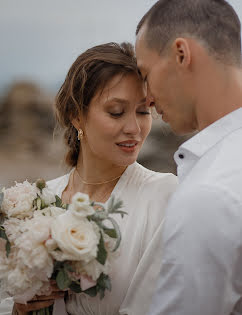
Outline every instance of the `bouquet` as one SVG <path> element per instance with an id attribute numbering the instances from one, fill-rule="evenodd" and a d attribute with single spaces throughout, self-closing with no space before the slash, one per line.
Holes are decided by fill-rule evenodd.
<path id="1" fill-rule="evenodd" d="M 55 280 L 60 290 L 70 289 L 76 293 L 84 292 L 92 297 L 98 294 L 103 298 L 106 290 L 111 290 L 111 281 L 109 276 L 112 260 L 116 258 L 121 239 L 119 227 L 117 223 L 110 214 L 119 214 L 123 217 L 126 213 L 120 210 L 122 204 L 121 200 L 116 201 L 112 196 L 106 208 L 101 204 L 90 201 L 88 195 L 79 192 L 74 195 L 70 204 L 63 204 L 60 198 L 49 189 L 44 180 L 40 180 L 32 184 L 27 181 L 18 184 L 8 189 L 3 189 L 0 195 L 0 278 L 2 289 L 14 298 L 14 302 L 25 303 L 30 300 L 36 295 L 47 295 L 51 293 L 50 280 Z M 43 309 L 33 314 L 50 314 L 50 309 Z"/>

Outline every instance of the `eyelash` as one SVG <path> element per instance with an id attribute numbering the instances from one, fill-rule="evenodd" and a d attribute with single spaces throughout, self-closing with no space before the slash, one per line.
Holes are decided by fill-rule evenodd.
<path id="1" fill-rule="evenodd" d="M 113 117 L 117 117 L 115 118 L 120 117 L 121 117 L 124 112 L 120 112 L 122 113 L 111 113 L 109 114 Z M 152 113 L 143 111 L 142 112 L 138 112 L 139 114 L 144 115 L 149 115 Z"/>

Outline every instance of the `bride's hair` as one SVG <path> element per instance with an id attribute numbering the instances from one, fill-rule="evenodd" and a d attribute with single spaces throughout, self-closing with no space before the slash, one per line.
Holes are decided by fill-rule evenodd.
<path id="1" fill-rule="evenodd" d="M 90 48 L 78 57 L 69 70 L 64 82 L 59 91 L 56 97 L 55 106 L 57 122 L 64 128 L 64 139 L 68 147 L 68 151 L 66 157 L 66 163 L 70 166 L 76 166 L 78 157 L 80 150 L 80 143 L 77 138 L 77 131 L 74 127 L 71 122 L 75 118 L 79 117 L 88 112 L 88 107 L 92 98 L 96 95 L 96 93 L 103 89 L 108 82 L 115 76 L 119 74 L 135 73 L 139 76 L 136 60 L 133 47 L 130 43 L 124 43 L 120 44 L 114 43 L 108 43 Z"/>

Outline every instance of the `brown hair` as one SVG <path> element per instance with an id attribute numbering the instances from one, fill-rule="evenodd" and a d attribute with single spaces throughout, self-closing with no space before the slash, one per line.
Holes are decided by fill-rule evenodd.
<path id="1" fill-rule="evenodd" d="M 164 52 L 177 37 L 186 36 L 191 36 L 201 41 L 212 55 L 224 63 L 240 65 L 241 61 L 241 46 L 240 23 L 238 16 L 230 4 L 223 0 L 159 0 L 143 17 L 137 27 L 136 36 L 144 24 L 147 26 L 145 37 L 147 47 L 155 49 L 160 53 Z"/>
<path id="2" fill-rule="evenodd" d="M 120 44 L 114 43 L 106 43 L 108 44 L 99 45 L 89 49 L 80 55 L 73 64 L 68 72 L 67 76 L 56 97 L 55 105 L 57 122 L 64 128 L 64 138 L 69 150 L 66 156 L 66 163 L 70 166 L 76 166 L 78 157 L 80 150 L 80 144 L 77 138 L 77 131 L 74 127 L 71 122 L 75 118 L 86 113 L 87 113 L 89 103 L 98 91 L 102 90 L 109 81 L 116 75 L 120 74 L 135 73 L 139 77 L 133 46 L 129 43 L 124 43 Z"/>

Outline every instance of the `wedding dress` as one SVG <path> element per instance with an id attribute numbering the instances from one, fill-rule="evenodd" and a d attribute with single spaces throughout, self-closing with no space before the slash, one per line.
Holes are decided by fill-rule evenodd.
<path id="1" fill-rule="evenodd" d="M 177 182 L 176 176 L 169 173 L 158 173 L 147 169 L 136 162 L 126 169 L 113 190 L 112 195 L 122 200 L 124 204 L 123 210 L 129 213 L 123 219 L 115 214 L 115 218 L 121 228 L 122 238 L 119 257 L 113 262 L 111 274 L 112 288 L 111 292 L 107 291 L 104 298 L 100 300 L 99 296 L 92 298 L 83 293 L 70 295 L 66 302 L 66 309 L 69 314 L 74 315 L 144 315 L 147 313 L 155 287 L 156 280 L 161 263 L 161 236 L 164 218 L 164 211 L 171 194 L 175 190 Z M 61 196 L 68 183 L 70 174 L 68 174 L 48 182 L 48 186 L 58 195 Z M 12 304 L 9 299 L 5 299 L 0 304 L 0 315 L 11 315 Z"/>

